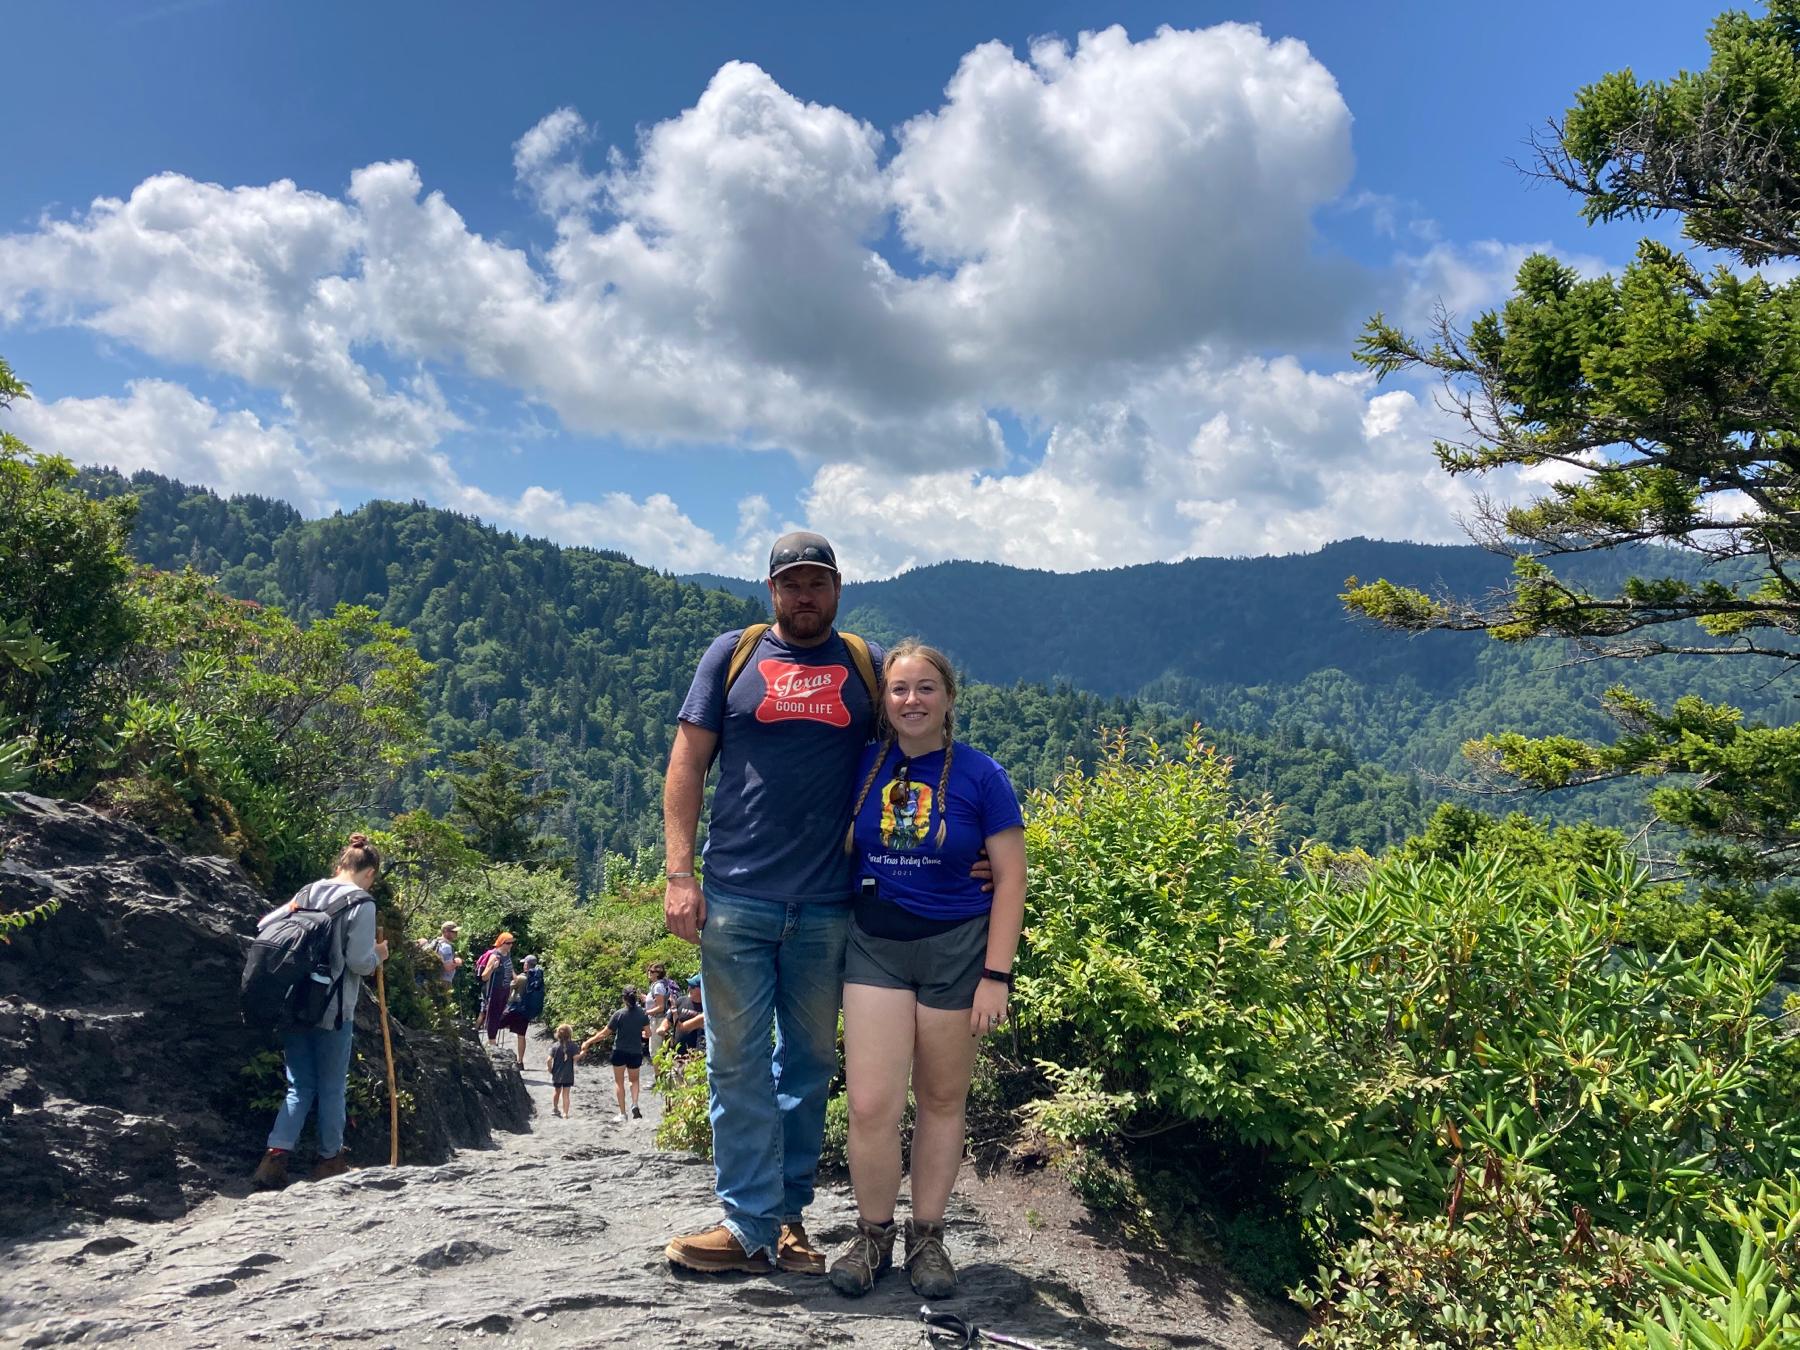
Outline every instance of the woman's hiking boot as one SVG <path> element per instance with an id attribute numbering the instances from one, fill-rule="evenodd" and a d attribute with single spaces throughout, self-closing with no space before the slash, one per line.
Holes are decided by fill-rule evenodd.
<path id="1" fill-rule="evenodd" d="M 906 1224 L 905 1263 L 915 1292 L 927 1299 L 941 1299 L 954 1295 L 957 1285 L 956 1271 L 944 1245 L 944 1222 L 917 1221 L 909 1218 Z"/>
<path id="2" fill-rule="evenodd" d="M 309 1174 L 309 1181 L 320 1181 L 344 1175 L 350 1171 L 346 1150 L 341 1150 L 335 1155 L 319 1158 Z"/>
<path id="3" fill-rule="evenodd" d="M 771 1263 L 764 1252 L 753 1256 L 745 1252 L 737 1237 L 720 1223 L 700 1233 L 675 1237 L 666 1245 L 665 1254 L 670 1263 L 702 1273 L 742 1272 L 765 1275 L 771 1268 Z"/>
<path id="4" fill-rule="evenodd" d="M 826 1259 L 824 1253 L 812 1244 L 801 1221 L 797 1219 L 782 1223 L 777 1241 L 776 1264 L 781 1271 L 823 1277 L 826 1273 Z"/>
<path id="5" fill-rule="evenodd" d="M 892 1221 L 882 1225 L 859 1219 L 856 1233 L 847 1243 L 831 1266 L 828 1277 L 833 1288 L 846 1296 L 859 1297 L 871 1291 L 877 1278 L 893 1265 L 893 1249 L 897 1228 Z"/>
<path id="6" fill-rule="evenodd" d="M 258 1188 L 274 1190 L 284 1188 L 288 1182 L 287 1163 L 287 1154 L 284 1150 L 268 1149 L 253 1173 L 253 1182 Z"/>

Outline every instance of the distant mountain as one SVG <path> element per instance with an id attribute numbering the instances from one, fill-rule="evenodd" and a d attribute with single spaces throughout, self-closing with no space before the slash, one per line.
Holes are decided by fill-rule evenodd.
<path id="1" fill-rule="evenodd" d="M 1510 562 L 1481 548 L 1351 539 L 1302 555 L 1237 559 L 1200 558 L 1079 573 L 1050 573 L 989 563 L 953 562 L 917 569 L 891 579 L 845 585 L 840 624 L 880 641 L 917 633 L 948 652 L 970 678 L 997 683 L 1060 683 L 1198 718 L 1210 727 L 1303 746 L 1321 737 L 1395 773 L 1461 777 L 1463 741 L 1492 731 L 1603 736 L 1611 730 L 1598 708 L 1604 689 L 1618 682 L 1666 702 L 1684 691 L 1735 704 L 1764 722 L 1792 721 L 1794 707 L 1786 684 L 1768 685 L 1769 670 L 1729 658 L 1664 658 L 1654 662 L 1583 662 L 1568 645 L 1544 641 L 1508 646 L 1478 634 L 1398 635 L 1347 614 L 1338 598 L 1349 578 L 1384 578 L 1430 591 L 1479 596 L 1505 583 Z M 1700 569 L 1691 555 L 1649 547 L 1561 559 L 1558 572 L 1597 589 L 1611 590 L 1630 574 L 1695 577 Z M 1526 803 L 1556 814 L 1634 826 L 1644 815 L 1639 786 L 1615 785 Z M 760 583 L 706 578 L 738 595 L 761 595 Z"/>
<path id="2" fill-rule="evenodd" d="M 372 502 L 352 513 L 308 521 L 282 504 L 255 497 L 224 498 L 153 474 L 89 470 L 80 481 L 97 496 L 131 491 L 141 502 L 131 547 L 140 560 L 167 570 L 187 566 L 215 575 L 229 592 L 309 618 L 341 603 L 365 604 L 411 631 L 421 652 L 435 666 L 427 692 L 430 737 L 441 753 L 467 749 L 488 734 L 508 741 L 518 761 L 540 769 L 539 785 L 566 788 L 571 795 L 549 824 L 585 867 L 598 850 L 627 851 L 659 842 L 662 776 L 675 716 L 701 651 L 714 635 L 764 616 L 766 591 L 747 581 L 725 589 L 689 583 L 637 565 L 625 556 L 523 538 L 421 503 Z M 1285 836 L 1373 846 L 1408 833 L 1420 823 L 1421 799 L 1410 779 L 1356 761 L 1339 737 L 1315 736 L 1276 742 L 1243 730 L 1219 736 L 1220 747 L 1235 757 L 1247 790 L 1270 792 L 1289 807 Z M 1101 726 L 1135 728 L 1169 743 L 1193 720 L 1182 708 L 1069 688 L 1069 681 L 1008 681 L 967 687 L 961 708 L 968 737 L 1003 758 L 1020 789 L 1047 786 L 1069 757 L 1092 764 Z M 410 772 L 391 806 L 425 805 L 440 812 L 450 804 L 435 774 L 442 755 Z"/>

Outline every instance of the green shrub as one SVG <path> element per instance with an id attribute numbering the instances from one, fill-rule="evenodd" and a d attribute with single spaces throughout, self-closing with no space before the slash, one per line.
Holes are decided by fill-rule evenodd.
<path id="1" fill-rule="evenodd" d="M 1466 1173 L 1457 1210 L 1414 1219 L 1396 1190 L 1377 1194 L 1364 1236 L 1333 1252 L 1311 1288 L 1296 1291 L 1296 1298 L 1315 1315 L 1306 1343 L 1327 1350 L 1383 1350 L 1395 1346 L 1441 1347 L 1448 1350 L 1511 1346 L 1526 1338 L 1562 1337 L 1579 1327 L 1577 1345 L 1611 1346 L 1626 1328 L 1615 1318 L 1634 1290 L 1645 1285 L 1642 1250 L 1631 1240 L 1564 1217 L 1564 1201 L 1551 1177 L 1527 1167 L 1492 1157 L 1483 1168 Z"/>
<path id="2" fill-rule="evenodd" d="M 1274 845 L 1274 809 L 1242 801 L 1231 790 L 1229 764 L 1192 736 L 1176 758 L 1157 747 L 1115 739 L 1091 774 L 1074 767 L 1058 779 L 1051 793 L 1034 796 L 1026 829 L 1032 879 L 1016 996 L 1021 1030 L 1037 1057 L 1057 1064 L 1104 1066 L 1108 1091 L 1129 1092 L 1134 1100 L 1118 1113 L 1125 1124 L 1217 1116 L 1253 1122 L 1273 1094 L 1292 1095 L 1293 1086 L 1268 1080 L 1267 1009 L 1286 1001 L 1293 972 L 1281 949 L 1280 916 L 1285 887 Z"/>
<path id="3" fill-rule="evenodd" d="M 653 1060 L 664 1099 L 663 1113 L 654 1133 L 658 1148 L 689 1151 L 710 1159 L 712 1155 L 712 1136 L 709 1115 L 708 1081 L 704 1055 L 696 1054 L 677 1060 L 670 1047 L 666 1046 Z"/>
<path id="4" fill-rule="evenodd" d="M 603 1025 L 619 1005 L 622 987 L 633 984 L 642 995 L 648 985 L 644 975 L 646 950 L 661 943 L 665 936 L 661 899 L 612 902 L 588 906 L 554 938 L 548 954 L 547 1018 L 583 1027 Z M 697 954 L 690 944 L 681 945 L 697 969 Z"/>

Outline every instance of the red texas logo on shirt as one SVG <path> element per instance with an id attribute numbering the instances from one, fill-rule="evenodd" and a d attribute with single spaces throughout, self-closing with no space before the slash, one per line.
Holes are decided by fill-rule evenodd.
<path id="1" fill-rule="evenodd" d="M 758 669 L 765 682 L 765 693 L 756 711 L 757 721 L 765 723 L 800 720 L 842 727 L 850 726 L 851 716 L 842 693 L 849 673 L 844 666 L 808 666 L 777 659 L 765 659 L 758 662 Z"/>

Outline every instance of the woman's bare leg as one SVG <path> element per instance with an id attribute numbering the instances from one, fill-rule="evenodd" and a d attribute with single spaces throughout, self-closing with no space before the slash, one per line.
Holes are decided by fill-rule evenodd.
<path id="1" fill-rule="evenodd" d="M 979 1042 L 970 1032 L 970 1010 L 946 1011 L 921 1006 L 917 1007 L 916 1042 L 912 1068 L 915 1120 L 911 1158 L 911 1199 L 914 1219 L 941 1223 L 962 1159 L 966 1138 L 966 1101 Z"/>
<path id="2" fill-rule="evenodd" d="M 859 1213 L 866 1222 L 885 1223 L 893 1220 L 902 1167 L 899 1127 L 906 1100 L 906 1088 L 913 1050 L 915 997 L 911 991 L 848 983 L 844 989 L 844 1025 L 847 1090 L 849 1110 L 848 1158 Z"/>

